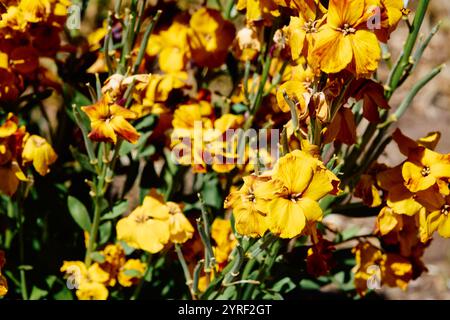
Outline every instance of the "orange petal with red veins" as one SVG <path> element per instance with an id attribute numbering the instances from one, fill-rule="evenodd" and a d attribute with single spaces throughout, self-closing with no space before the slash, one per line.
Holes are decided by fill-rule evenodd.
<path id="1" fill-rule="evenodd" d="M 114 131 L 124 139 L 128 141 L 133 144 L 137 142 L 140 136 L 140 135 L 132 125 L 128 122 L 127 122 L 123 116 L 114 116 L 112 120 L 110 122 L 111 127 L 115 130 Z"/>

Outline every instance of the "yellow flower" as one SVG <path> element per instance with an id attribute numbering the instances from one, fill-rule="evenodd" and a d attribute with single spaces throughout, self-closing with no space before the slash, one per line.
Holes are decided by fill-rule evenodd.
<path id="1" fill-rule="evenodd" d="M 307 221 L 312 222 L 321 220 L 323 213 L 317 201 L 328 194 L 337 194 L 338 190 L 339 180 L 331 171 L 327 170 L 321 161 L 304 152 L 299 150 L 295 150 L 279 159 L 273 171 L 272 179 L 274 180 L 275 196 L 269 205 L 269 209 L 268 222 L 270 231 L 283 238 L 293 238 L 301 234 Z"/>
<path id="2" fill-rule="evenodd" d="M 278 9 L 278 6 L 275 1 L 271 0 L 238 0 L 236 9 L 240 11 L 246 9 L 246 17 L 247 23 L 251 24 L 258 23 L 262 23 L 265 25 L 270 26 L 272 23 L 274 17 L 280 16 L 280 13 Z"/>
<path id="3" fill-rule="evenodd" d="M 421 239 L 420 235 L 423 233 L 419 217 L 426 212 L 423 209 L 418 215 L 410 216 L 395 213 L 392 209 L 386 206 L 380 212 L 377 218 L 375 234 L 381 235 L 382 239 L 384 245 L 399 248 L 399 254 L 404 257 L 415 257 L 419 258 L 423 253 L 423 249 L 425 248 L 427 239 Z M 416 271 L 423 270 L 419 263 L 415 263 Z M 415 262 L 421 261 L 418 258 Z"/>
<path id="4" fill-rule="evenodd" d="M 261 237 L 268 229 L 267 215 L 269 200 L 273 197 L 274 193 L 272 186 L 268 181 L 271 177 L 258 177 L 254 175 L 251 175 L 243 178 L 244 182 L 243 186 L 237 191 L 230 193 L 225 202 L 225 208 L 229 208 L 232 207 L 235 220 L 235 226 L 238 233 L 251 237 Z"/>
<path id="5" fill-rule="evenodd" d="M 139 279 L 143 277 L 145 273 L 147 268 L 146 264 L 137 259 L 128 259 L 122 267 L 118 275 L 118 280 L 120 284 L 125 287 L 129 287 L 137 283 Z M 127 274 L 131 271 L 132 275 Z"/>
<path id="6" fill-rule="evenodd" d="M 237 240 L 234 235 L 232 229 L 230 221 L 229 219 L 216 218 L 213 222 L 211 226 L 211 236 L 217 245 L 213 248 L 216 261 L 221 264 L 227 261 L 230 254 L 233 249 L 237 244 Z"/>
<path id="7" fill-rule="evenodd" d="M 408 10 L 405 10 L 403 0 L 369 0 L 368 3 L 369 5 L 367 9 L 370 10 L 377 10 L 381 17 L 380 25 L 375 27 L 374 31 L 380 41 L 387 42 L 390 36 L 390 33 L 395 30 L 399 22 L 404 14 L 407 14 Z"/>
<path id="8" fill-rule="evenodd" d="M 23 150 L 22 155 L 24 162 L 33 162 L 33 166 L 40 175 L 44 176 L 50 171 L 49 166 L 57 160 L 57 156 L 52 147 L 45 139 L 39 136 L 35 135 L 30 136 L 25 138 L 25 145 Z"/>
<path id="9" fill-rule="evenodd" d="M 23 172 L 18 159 L 20 159 L 23 146 L 23 141 L 26 135 L 25 127 L 18 127 L 18 118 L 11 113 L 9 113 L 4 123 L 0 127 L 0 191 L 8 196 L 12 196 L 16 191 L 19 185 L 20 181 L 29 181 Z"/>
<path id="10" fill-rule="evenodd" d="M 284 97 L 283 93 L 285 92 L 291 101 L 294 103 L 298 110 L 298 115 L 303 115 L 306 111 L 307 108 L 305 98 L 308 94 L 305 88 L 305 84 L 303 82 L 296 80 L 290 80 L 285 82 L 278 88 L 276 96 L 278 104 L 280 108 L 283 112 L 289 112 L 290 108 Z"/>
<path id="11" fill-rule="evenodd" d="M 327 17 L 327 23 L 321 27 L 315 35 L 315 40 L 313 52 L 314 60 L 318 65 L 321 70 L 327 73 L 336 73 L 348 68 L 358 77 L 367 76 L 373 72 L 377 67 L 381 56 L 381 52 L 376 35 L 364 26 L 368 18 L 365 14 L 365 0 L 330 0 Z"/>
<path id="12" fill-rule="evenodd" d="M 126 119 L 136 119 L 136 114 L 132 111 L 113 103 L 108 93 L 93 105 L 80 108 L 87 114 L 91 122 L 91 131 L 88 136 L 91 140 L 98 141 L 111 142 L 115 144 L 118 136 L 132 143 L 136 143 L 139 139 L 140 135 L 132 125 Z"/>
<path id="13" fill-rule="evenodd" d="M 445 196 L 440 193 L 438 187 L 434 186 L 426 190 L 417 193 L 417 199 L 427 210 L 427 214 L 421 216 L 422 236 L 422 241 L 424 242 L 430 238 L 435 231 L 438 231 L 439 235 L 445 238 L 450 238 L 450 195 Z"/>
<path id="14" fill-rule="evenodd" d="M 233 41 L 235 34 L 235 26 L 230 22 L 223 19 L 221 14 L 219 11 L 202 7 L 191 16 L 190 23 L 190 28 L 188 36 L 188 41 L 192 56 L 195 63 L 201 66 L 211 68 L 216 68 L 224 63 L 229 48 Z"/>
<path id="15" fill-rule="evenodd" d="M 145 85 L 141 84 L 136 85 L 136 91 L 133 95 L 133 103 L 130 110 L 136 113 L 138 117 L 142 117 L 148 114 L 156 114 L 158 115 L 169 112 L 169 108 L 166 105 L 167 100 L 169 99 L 169 95 L 176 90 L 184 87 L 188 76 L 186 72 L 181 71 L 175 73 L 159 75 L 160 74 L 152 74 Z"/>
<path id="16" fill-rule="evenodd" d="M 307 12 L 298 16 L 291 16 L 290 19 L 289 25 L 284 29 L 286 33 L 289 45 L 291 52 L 291 56 L 294 61 L 298 59 L 302 56 L 307 57 L 311 54 L 313 48 L 314 38 L 314 34 L 317 33 L 319 28 L 323 22 L 323 19 L 316 20 L 316 11 L 312 12 Z"/>
<path id="17" fill-rule="evenodd" d="M 404 184 L 405 182 L 402 176 L 401 165 L 383 171 L 377 174 L 377 182 L 380 187 L 387 192 L 387 204 L 396 214 L 404 214 L 410 216 L 412 216 L 420 212 L 423 207 L 420 203 L 416 202 L 416 195 L 407 189 Z"/>
<path id="18" fill-rule="evenodd" d="M 131 214 L 126 217 L 119 220 L 116 226 L 117 234 L 117 239 L 125 241 L 131 247 L 144 250 L 152 253 L 156 253 L 163 249 L 164 245 L 168 242 L 170 237 L 169 222 L 169 208 L 158 200 L 150 196 L 146 196 L 143 202 L 142 206 L 137 207 Z"/>
<path id="19" fill-rule="evenodd" d="M 442 192 L 448 193 L 448 182 L 450 178 L 450 154 L 440 154 L 424 147 L 420 147 L 409 154 L 407 161 L 403 165 L 402 170 L 402 174 L 405 181 L 405 186 L 412 192 L 416 192 L 421 190 L 425 190 L 437 183 L 442 190 Z"/>
<path id="20" fill-rule="evenodd" d="M 6 295 L 8 291 L 8 286 L 6 278 L 2 275 L 2 268 L 3 268 L 6 261 L 4 251 L 0 250 L 0 297 L 2 297 Z"/>
<path id="21" fill-rule="evenodd" d="M 79 300 L 105 300 L 108 298 L 108 294 L 109 294 L 108 290 L 103 284 L 96 282 L 85 282 L 81 284 L 80 285 L 76 291 L 76 295 Z"/>
<path id="22" fill-rule="evenodd" d="M 106 300 L 108 296 L 108 290 L 105 285 L 109 278 L 109 273 L 105 271 L 96 263 L 92 264 L 88 269 L 82 261 L 64 261 L 63 265 L 60 270 L 61 272 L 65 272 L 71 284 L 77 289 L 76 294 L 79 300 Z"/>
<path id="23" fill-rule="evenodd" d="M 173 202 L 167 202 L 166 204 L 169 209 L 170 217 L 169 216 L 170 241 L 173 243 L 177 243 L 181 244 L 192 238 L 195 230 L 189 221 L 183 213 L 179 205 Z"/>
<path id="24" fill-rule="evenodd" d="M 178 19 L 176 17 L 174 21 L 167 30 L 164 30 L 155 35 L 151 35 L 146 52 L 150 57 L 159 54 L 159 68 L 165 73 L 172 73 L 184 70 L 190 56 L 189 47 L 187 43 L 188 26 Z"/>
<path id="25" fill-rule="evenodd" d="M 242 115 L 225 114 L 213 122 L 209 117 L 213 117 L 211 104 L 205 101 L 201 101 L 197 104 L 182 105 L 175 111 L 172 123 L 174 129 L 171 135 L 171 145 L 179 163 L 183 165 L 192 165 L 194 172 L 206 172 L 207 165 L 211 165 L 213 170 L 221 173 L 230 171 L 235 167 L 237 155 L 236 153 L 237 143 L 229 143 L 231 141 L 223 138 L 228 129 L 238 129 L 244 120 Z M 235 142 L 236 135 L 230 138 Z"/>
<path id="26" fill-rule="evenodd" d="M 262 33 L 254 27 L 248 27 L 246 26 L 238 31 L 235 40 L 233 44 L 233 52 L 238 59 L 242 61 L 253 60 L 256 56 L 261 50 L 261 39 Z"/>
<path id="27" fill-rule="evenodd" d="M 100 266 L 103 270 L 109 274 L 109 278 L 105 284 L 109 286 L 114 286 L 116 283 L 116 279 L 119 271 L 125 262 L 125 253 L 121 245 L 119 243 L 115 244 L 109 244 L 101 251 L 101 255 L 104 257 L 104 262 L 101 263 Z"/>
<path id="28" fill-rule="evenodd" d="M 368 242 L 361 242 L 353 249 L 354 255 L 355 253 L 356 264 L 353 270 L 355 277 L 355 286 L 359 295 L 364 296 L 368 290 L 368 283 L 375 286 L 385 284 L 391 287 L 398 287 L 405 290 L 409 281 L 412 279 L 413 267 L 409 260 L 399 255 L 391 253 L 384 253 L 380 250 Z"/>
<path id="29" fill-rule="evenodd" d="M 367 174 L 362 174 L 359 181 L 355 188 L 354 196 L 357 197 L 362 198 L 364 203 L 370 207 L 376 207 L 382 204 L 380 195 L 378 190 L 375 185 L 375 179 L 371 175 Z"/>

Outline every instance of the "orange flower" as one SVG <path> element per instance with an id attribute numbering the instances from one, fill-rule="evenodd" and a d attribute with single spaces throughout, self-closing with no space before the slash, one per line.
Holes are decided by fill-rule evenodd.
<path id="1" fill-rule="evenodd" d="M 108 94 L 101 98 L 98 102 L 93 105 L 87 106 L 81 108 L 88 116 L 91 122 L 91 131 L 88 136 L 91 140 L 98 141 L 111 142 L 115 144 L 118 136 L 132 143 L 136 143 L 139 139 L 140 135 L 132 125 L 127 120 L 136 118 L 136 114 L 133 112 L 112 102 Z"/>
<path id="2" fill-rule="evenodd" d="M 378 63 L 381 57 L 381 52 L 376 35 L 367 29 L 366 22 L 370 17 L 365 10 L 365 0 L 330 0 L 327 17 L 327 23 L 321 27 L 315 35 L 314 58 L 321 70 L 327 73 L 336 73 L 348 68 L 359 77 L 364 77 L 369 75 L 378 67 Z"/>
<path id="3" fill-rule="evenodd" d="M 205 8 L 201 8 L 191 17 L 190 24 L 191 29 L 188 35 L 188 42 L 191 50 L 192 58 L 197 64 L 204 67 L 213 68 L 220 66 L 224 63 L 229 48 L 233 41 L 235 34 L 235 26 L 230 22 L 223 19 L 219 11 Z"/>

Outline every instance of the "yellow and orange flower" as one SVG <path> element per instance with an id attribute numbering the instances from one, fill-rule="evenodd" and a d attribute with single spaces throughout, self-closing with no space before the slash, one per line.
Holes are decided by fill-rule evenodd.
<path id="1" fill-rule="evenodd" d="M 203 7 L 194 13 L 190 21 L 190 29 L 188 35 L 188 42 L 193 60 L 199 65 L 204 67 L 213 68 L 220 66 L 224 63 L 226 56 L 235 36 L 235 26 L 230 22 L 223 19 L 221 13 L 217 10 L 205 8 Z"/>
<path id="2" fill-rule="evenodd" d="M 314 60 L 313 65 L 317 65 L 319 69 L 326 73 L 337 73 L 345 69 L 352 71 L 358 77 L 365 77 L 371 74 L 378 67 L 378 63 L 381 57 L 381 50 L 376 35 L 367 28 L 367 21 L 372 15 L 366 11 L 366 0 L 330 0 L 328 9 L 326 25 L 321 26 L 315 36 L 315 40 L 313 52 Z"/>
<path id="3" fill-rule="evenodd" d="M 83 107 L 81 108 L 88 116 L 91 122 L 91 131 L 88 136 L 92 140 L 97 141 L 110 142 L 115 144 L 117 142 L 118 136 L 131 143 L 135 143 L 139 140 L 140 135 L 132 125 L 127 120 L 136 118 L 136 114 L 132 111 L 125 108 L 113 102 L 110 96 L 106 93 L 99 101 L 92 105 Z"/>

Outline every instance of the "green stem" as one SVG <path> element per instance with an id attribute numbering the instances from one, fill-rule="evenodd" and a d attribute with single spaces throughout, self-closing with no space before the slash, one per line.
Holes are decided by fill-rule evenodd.
<path id="1" fill-rule="evenodd" d="M 175 244 L 175 250 L 177 254 L 177 256 L 183 270 L 184 276 L 186 281 L 186 285 L 187 285 L 192 296 L 193 294 L 192 285 L 193 281 L 183 254 L 181 248 L 179 244 Z"/>
<path id="2" fill-rule="evenodd" d="M 162 11 L 158 10 L 154 17 L 152 19 L 149 25 L 145 31 L 141 44 L 138 55 L 132 70 L 134 75 L 135 74 L 136 74 L 143 59 L 150 36 L 152 32 L 162 13 Z"/>
<path id="3" fill-rule="evenodd" d="M 393 69 L 388 83 L 389 87 L 389 90 L 387 94 L 387 98 L 390 98 L 392 94 L 399 85 L 403 77 L 404 79 L 405 72 L 409 72 L 411 69 L 411 54 L 416 42 L 419 32 L 421 26 L 425 16 L 429 2 L 429 0 L 420 0 L 415 14 L 411 29 L 404 46 L 403 51 L 398 62 Z"/>
<path id="4" fill-rule="evenodd" d="M 24 235 L 23 216 L 18 204 L 19 203 L 13 203 L 13 207 L 16 214 L 17 220 L 18 218 L 19 238 L 19 257 L 21 266 L 23 266 L 25 262 L 25 246 Z M 20 268 L 20 282 L 22 299 L 24 300 L 28 300 L 28 296 L 26 278 L 26 270 Z"/>

